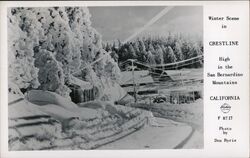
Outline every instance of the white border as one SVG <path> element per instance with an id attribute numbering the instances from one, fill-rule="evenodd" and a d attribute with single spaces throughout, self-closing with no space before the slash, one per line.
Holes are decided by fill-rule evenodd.
<path id="1" fill-rule="evenodd" d="M 224 7 L 232 5 L 248 6 L 250 2 L 246 1 L 187 1 L 176 1 L 178 2 L 170 1 L 119 1 L 121 2 L 113 1 L 73 1 L 69 2 L 63 1 L 46 1 L 39 2 L 37 1 L 15 2 L 0 2 L 1 19 L 1 43 L 0 47 L 1 52 L 0 56 L 1 62 L 1 72 L 0 70 L 1 77 L 1 94 L 0 92 L 1 110 L 1 157 L 22 157 L 26 158 L 33 157 L 80 157 L 119 157 L 123 158 L 132 157 L 141 157 L 145 158 L 150 157 L 216 157 L 231 157 L 235 156 L 242 157 L 248 157 L 245 152 L 249 153 L 249 142 L 246 146 L 242 146 L 242 149 L 235 149 L 239 155 L 234 155 L 235 151 L 228 151 L 227 148 L 220 147 L 216 150 L 216 144 L 207 144 L 209 142 L 210 136 L 206 127 L 209 121 L 208 119 L 212 116 L 208 116 L 207 112 L 213 112 L 204 100 L 204 149 L 188 149 L 174 150 L 170 149 L 162 150 L 98 150 L 82 151 L 78 150 L 70 151 L 23 151 L 15 152 L 13 151 L 9 152 L 8 149 L 8 115 L 7 117 L 8 112 L 7 103 L 8 103 L 7 88 L 7 81 L 8 83 L 7 74 L 7 42 L 7 24 L 6 7 L 16 7 L 20 6 L 27 7 L 32 7 L 37 6 L 41 7 L 56 6 L 195 6 L 195 5 L 204 7 L 204 9 L 214 6 L 220 7 L 222 9 L 227 9 Z M 210 55 L 206 53 L 206 47 L 204 52 L 205 56 L 205 70 L 208 65 L 213 61 L 206 61 L 206 56 Z M 246 111 L 249 113 L 248 107 L 249 103 L 249 99 L 246 104 L 240 111 Z M 249 120 L 249 115 L 247 116 L 246 121 L 247 131 L 249 133 L 249 123 L 247 120 Z M 210 89 L 205 84 L 204 91 L 204 96 L 206 96 L 206 92 Z M 206 83 L 206 78 L 204 72 L 204 83 Z M 244 91 L 249 93 L 249 87 Z M 210 149 L 211 145 L 214 145 L 214 147 Z M 247 29 L 246 31 L 247 35 L 249 33 Z M 249 21 L 247 21 L 248 25 L 249 30 Z M 250 138 L 248 133 L 248 137 L 247 140 Z M 204 37 L 204 43 L 206 38 Z M 249 41 L 249 38 L 245 40 Z M 248 74 L 250 72 L 244 72 Z M 248 50 L 249 53 L 249 47 Z"/>

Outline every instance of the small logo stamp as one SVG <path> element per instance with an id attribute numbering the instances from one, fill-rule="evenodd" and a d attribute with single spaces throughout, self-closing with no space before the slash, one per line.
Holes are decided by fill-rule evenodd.
<path id="1" fill-rule="evenodd" d="M 231 110 L 231 106 L 229 104 L 225 103 L 221 105 L 220 108 L 223 113 L 227 113 Z"/>

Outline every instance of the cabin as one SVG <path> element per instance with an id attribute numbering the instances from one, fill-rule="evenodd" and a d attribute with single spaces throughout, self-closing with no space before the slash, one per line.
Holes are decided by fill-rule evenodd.
<path id="1" fill-rule="evenodd" d="M 171 79 L 171 80 L 175 82 L 182 81 L 186 81 L 199 80 L 203 80 L 203 69 L 201 68 L 197 69 L 190 69 L 174 70 L 166 70 L 165 69 L 164 74 L 168 75 Z"/>
<path id="2" fill-rule="evenodd" d="M 168 102 L 172 104 L 182 104 L 194 102 L 196 100 L 200 98 L 203 98 L 203 85 L 201 84 L 197 84 L 196 86 L 190 85 L 191 86 L 177 87 L 169 89 L 161 89 L 159 90 L 159 94 L 161 94 L 165 96 L 166 98 L 166 102 Z"/>
<path id="3" fill-rule="evenodd" d="M 153 69 L 150 71 L 150 75 L 154 78 L 152 79 L 156 82 L 160 82 L 158 81 L 163 82 L 161 81 L 169 82 L 173 81 L 169 75 L 168 75 L 166 71 L 159 69 Z"/>
<path id="4" fill-rule="evenodd" d="M 193 102 L 198 99 L 203 97 L 203 69 L 185 69 L 183 70 L 166 70 L 165 73 L 166 74 L 171 78 L 172 86 L 168 86 L 170 87 L 166 89 L 159 89 L 159 93 L 164 95 L 166 98 L 167 102 L 169 102 L 173 104 L 181 104 Z"/>
<path id="5" fill-rule="evenodd" d="M 150 85 L 153 85 L 154 81 L 148 70 L 143 70 L 141 71 L 134 71 L 134 75 L 132 71 L 125 71 L 121 72 L 121 80 L 119 83 L 123 89 L 124 88 L 127 92 L 128 94 L 133 95 L 134 93 L 134 89 L 136 92 L 136 94 L 140 95 L 155 94 L 159 91 Z M 135 87 L 134 85 L 135 82 Z"/>
<path id="6" fill-rule="evenodd" d="M 72 76 L 67 84 L 68 86 L 71 90 L 70 96 L 72 101 L 75 103 L 79 103 L 91 101 L 95 100 L 98 96 L 98 91 L 97 87 L 93 86 L 90 82 L 83 81 L 82 79 L 75 77 Z"/>

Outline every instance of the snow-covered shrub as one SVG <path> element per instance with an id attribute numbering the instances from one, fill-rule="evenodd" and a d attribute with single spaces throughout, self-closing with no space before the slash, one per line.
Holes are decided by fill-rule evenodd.
<path id="1" fill-rule="evenodd" d="M 109 78 L 111 78 L 111 80 L 116 81 L 118 82 L 120 79 L 121 78 L 120 69 L 117 62 L 115 62 L 115 61 L 109 54 L 106 58 L 105 62 L 104 66 L 105 64 L 105 75 Z"/>

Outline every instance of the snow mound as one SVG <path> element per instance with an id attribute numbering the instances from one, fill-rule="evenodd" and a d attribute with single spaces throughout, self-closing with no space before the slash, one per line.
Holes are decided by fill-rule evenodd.
<path id="1" fill-rule="evenodd" d="M 8 110 L 9 122 L 8 120 L 9 131 L 8 136 L 9 134 L 9 150 L 31 150 L 40 149 L 46 146 L 47 147 L 51 145 L 51 140 L 56 139 L 61 137 L 61 130 L 62 128 L 60 123 L 55 119 L 46 113 L 41 110 L 39 106 L 31 103 L 24 99 L 15 102 L 8 106 Z M 9 93 L 9 97 L 16 98 L 18 94 Z"/>
<path id="2" fill-rule="evenodd" d="M 10 118 L 15 118 L 26 117 L 39 115 L 43 115 L 47 114 L 43 112 L 39 109 L 39 106 L 32 104 L 25 100 L 20 100 L 20 101 L 14 104 L 10 105 L 8 109 L 9 117 Z"/>
<path id="3" fill-rule="evenodd" d="M 21 98 L 19 94 L 15 93 L 9 93 L 8 97 L 11 98 L 16 98 L 15 102 L 11 102 L 13 103 L 9 104 L 8 113 L 9 118 L 13 119 L 18 118 L 34 116 L 39 115 L 46 115 L 45 113 L 39 110 L 39 106 L 36 105 L 28 102 L 28 101 L 23 98 Z"/>
<path id="4" fill-rule="evenodd" d="M 74 118 L 79 118 L 80 116 L 79 114 L 68 110 L 64 108 L 57 105 L 51 104 L 46 104 L 48 105 L 40 106 L 39 105 L 39 109 L 45 113 L 58 120 L 62 122 L 67 119 Z"/>
<path id="5" fill-rule="evenodd" d="M 102 116 L 102 113 L 99 111 L 88 108 L 81 108 L 71 109 L 67 109 L 63 107 L 61 107 L 57 105 L 51 104 L 46 104 L 48 105 L 39 106 L 39 109 L 49 115 L 56 119 L 61 121 L 62 123 L 65 120 L 73 118 L 77 118 L 81 120 L 97 118 Z"/>
<path id="6" fill-rule="evenodd" d="M 69 100 L 64 98 L 61 96 L 53 92 L 48 91 L 36 90 L 30 90 L 26 95 L 27 100 L 35 104 L 42 105 L 51 104 L 55 104 L 59 106 L 61 106 L 67 109 L 77 109 L 78 107 L 78 106 Z"/>

